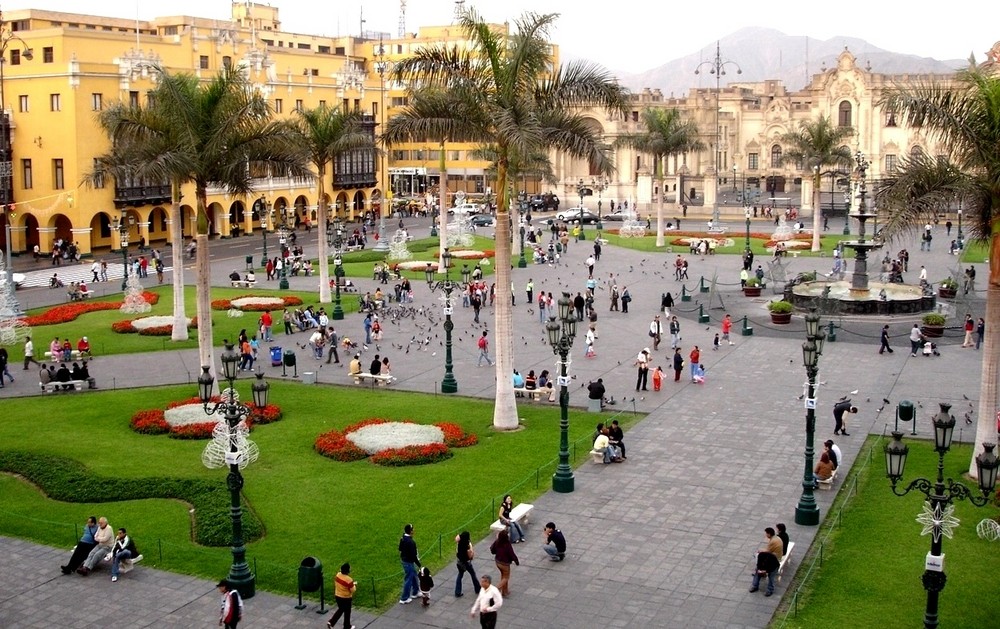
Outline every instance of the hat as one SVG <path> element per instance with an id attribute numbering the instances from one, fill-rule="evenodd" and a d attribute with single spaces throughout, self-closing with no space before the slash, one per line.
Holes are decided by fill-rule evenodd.
<path id="1" fill-rule="evenodd" d="M 83 341 L 88 341 L 88 339 L 85 335 L 83 338 Z"/>

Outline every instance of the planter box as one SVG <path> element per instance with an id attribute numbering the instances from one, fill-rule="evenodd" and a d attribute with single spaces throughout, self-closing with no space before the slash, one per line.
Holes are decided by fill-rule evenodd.
<path id="1" fill-rule="evenodd" d="M 791 321 L 792 313 L 775 313 L 770 313 L 772 323 L 777 324 L 789 324 Z"/>
<path id="2" fill-rule="evenodd" d="M 760 286 L 754 287 L 750 287 L 748 286 L 743 288 L 743 291 L 746 297 L 760 297 L 762 289 Z"/>
<path id="3" fill-rule="evenodd" d="M 938 287 L 938 296 L 942 298 L 952 299 L 956 297 L 957 289 L 946 288 L 944 287 Z"/>
<path id="4" fill-rule="evenodd" d="M 925 325 L 927 324 L 921 326 L 921 331 L 924 336 L 928 338 L 942 338 L 944 330 L 944 326 L 934 325 Z"/>

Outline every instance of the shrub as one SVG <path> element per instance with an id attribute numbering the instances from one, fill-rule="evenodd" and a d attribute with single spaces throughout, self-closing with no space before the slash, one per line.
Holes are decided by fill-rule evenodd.
<path id="1" fill-rule="evenodd" d="M 958 282 L 952 277 L 948 277 L 939 282 L 939 287 L 942 288 L 952 290 L 958 290 Z"/>
<path id="2" fill-rule="evenodd" d="M 755 277 L 750 277 L 746 282 L 746 287 L 755 288 L 760 286 L 760 281 Z"/>
<path id="3" fill-rule="evenodd" d="M 774 314 L 787 314 L 792 312 L 794 308 L 792 304 L 783 300 L 769 302 L 767 306 L 769 311 Z"/>
<path id="4" fill-rule="evenodd" d="M 946 321 L 946 316 L 936 313 L 930 313 L 923 315 L 922 322 L 924 325 L 935 326 L 941 326 L 945 325 Z"/>

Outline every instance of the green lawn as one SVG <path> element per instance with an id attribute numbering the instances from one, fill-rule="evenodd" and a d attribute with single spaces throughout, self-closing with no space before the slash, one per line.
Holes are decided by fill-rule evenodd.
<path id="1" fill-rule="evenodd" d="M 834 525 L 845 496 L 838 498 L 817 539 L 824 540 L 832 527 L 832 533 L 822 549 L 822 564 L 813 568 L 812 578 L 804 583 L 797 602 L 790 599 L 819 551 L 815 543 L 811 556 L 800 562 L 798 578 L 789 586 L 783 603 L 799 610 L 782 625 L 783 609 L 772 626 L 811 629 L 854 627 L 904 628 L 921 627 L 927 594 L 921 584 L 925 556 L 930 548 L 930 537 L 920 535 L 921 525 L 914 520 L 922 508 L 923 494 L 915 490 L 903 498 L 895 496 L 885 475 L 879 437 L 871 437 L 865 444 L 860 462 L 876 443 L 873 459 L 859 477 L 858 494 L 849 501 L 838 527 Z M 943 538 L 947 584 L 940 596 L 940 626 L 972 629 L 997 626 L 1000 609 L 995 576 L 1000 569 L 1000 542 L 984 541 L 977 536 L 976 525 L 985 518 L 1000 518 L 1000 511 L 994 503 L 979 509 L 967 501 L 957 501 L 955 516 L 962 520 L 951 539 Z M 907 440 L 910 450 L 902 490 L 916 477 L 935 478 L 938 456 L 926 441 Z M 962 478 L 970 462 L 971 446 L 954 447 L 945 457 L 945 474 L 974 488 L 975 482 Z M 843 488 L 850 487 L 854 472 L 843 481 Z"/>
<path id="2" fill-rule="evenodd" d="M 526 429 L 510 433 L 493 432 L 491 401 L 410 393 L 272 382 L 271 400 L 285 412 L 282 421 L 254 428 L 251 438 L 260 446 L 261 458 L 246 470 L 245 500 L 263 524 L 265 537 L 249 545 L 248 556 L 256 562 L 260 588 L 294 594 L 297 564 L 306 554 L 318 557 L 331 570 L 349 560 L 360 582 L 358 601 L 363 606 L 384 605 L 398 595 L 399 567 L 396 545 L 404 523 L 413 522 L 422 556 L 434 570 L 450 562 L 456 532 L 468 528 L 476 539 L 485 535 L 496 516 L 495 504 L 506 491 L 514 494 L 516 501 L 528 501 L 548 489 L 558 449 L 558 407 L 529 403 L 518 407 Z M 204 468 L 199 457 L 206 442 L 136 434 L 127 426 L 132 412 L 195 395 L 194 386 L 122 391 L 97 391 L 76 397 L 72 412 L 66 412 L 62 396 L 5 400 L 5 419 L 0 425 L 0 456 L 14 450 L 68 457 L 85 465 L 89 473 L 99 477 L 133 479 L 164 477 L 210 480 L 224 490 L 226 473 Z M 69 549 L 74 542 L 75 526 L 91 514 L 108 516 L 113 526 L 128 526 L 150 565 L 212 579 L 226 573 L 231 557 L 228 548 L 206 548 L 193 544 L 187 505 L 175 500 L 147 500 L 102 504 L 72 504 L 50 500 L 20 479 L 0 474 L 0 531 Z M 343 464 L 320 456 L 312 448 L 318 434 L 371 417 L 414 420 L 419 423 L 451 421 L 480 437 L 477 446 L 454 450 L 454 458 L 434 465 L 394 468 L 379 467 L 366 460 Z M 579 441 L 576 462 L 586 461 L 595 419 L 583 412 L 571 412 L 571 442 Z M 633 416 L 620 417 L 626 427 L 634 422 Z M 237 386 L 247 390 L 246 378 Z"/>

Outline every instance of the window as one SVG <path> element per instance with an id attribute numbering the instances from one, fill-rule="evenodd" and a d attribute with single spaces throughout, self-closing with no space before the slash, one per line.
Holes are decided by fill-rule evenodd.
<path id="1" fill-rule="evenodd" d="M 322 54 L 329 54 L 331 50 L 330 46 L 320 45 L 318 45 L 318 52 Z"/>
<path id="2" fill-rule="evenodd" d="M 457 161 L 462 159 L 461 155 L 462 155 L 461 151 L 454 150 L 456 151 L 450 151 L 449 154 L 449 159 L 453 161 Z"/>
<path id="3" fill-rule="evenodd" d="M 43 48 L 43 63 L 54 63 L 54 48 L 50 46 Z"/>
<path id="4" fill-rule="evenodd" d="M 103 189 L 105 186 L 104 178 L 102 174 L 97 174 L 92 182 L 95 189 Z M 93 172 L 98 173 L 100 165 L 98 158 L 93 158 Z"/>
<path id="5" fill-rule="evenodd" d="M 275 100 L 274 110 L 275 108 L 275 113 L 279 114 L 283 112 L 283 99 L 277 98 Z"/>
<path id="6" fill-rule="evenodd" d="M 885 119 L 885 127 L 896 127 L 897 125 L 895 112 L 887 112 Z"/>
<path id="7" fill-rule="evenodd" d="M 846 101 L 842 101 L 839 106 L 839 127 L 848 127 L 852 126 L 852 106 L 850 102 Z"/>
<path id="8" fill-rule="evenodd" d="M 295 104 L 295 111 L 300 112 L 304 111 L 303 110 L 303 100 L 301 99 L 296 99 Z"/>
<path id="9" fill-rule="evenodd" d="M 65 175 L 63 161 L 60 157 L 52 160 L 53 176 L 53 189 L 65 189 L 65 181 L 64 179 Z"/>
<path id="10" fill-rule="evenodd" d="M 355 112 L 359 112 L 361 108 L 361 100 L 359 99 L 354 99 L 353 104 L 353 111 Z"/>
<path id="11" fill-rule="evenodd" d="M 392 160 L 409 160 L 409 156 L 410 154 L 409 150 L 405 150 L 394 149 L 392 152 Z"/>
<path id="12" fill-rule="evenodd" d="M 639 113 L 636 109 L 631 112 L 631 121 L 634 122 L 638 122 L 639 118 Z"/>
<path id="13" fill-rule="evenodd" d="M 404 107 L 408 105 L 408 97 L 402 96 L 395 96 L 391 97 L 390 104 L 391 107 Z"/>
<path id="14" fill-rule="evenodd" d="M 199 69 L 209 69 L 209 57 L 206 55 L 201 55 L 199 58 Z"/>
<path id="15" fill-rule="evenodd" d="M 21 55 L 21 50 L 16 48 L 11 51 L 11 62 L 10 60 L 11 65 L 20 65 Z"/>
<path id="16" fill-rule="evenodd" d="M 759 170 L 759 154 L 754 152 L 748 154 L 748 164 L 747 166 L 748 170 Z"/>
<path id="17" fill-rule="evenodd" d="M 139 91 L 129 91 L 129 103 L 130 107 L 134 108 L 138 108 L 140 104 L 139 99 Z"/>
<path id="18" fill-rule="evenodd" d="M 776 144 L 771 147 L 771 167 L 776 168 L 780 166 L 782 161 L 782 154 L 783 154 L 781 146 Z"/>
<path id="19" fill-rule="evenodd" d="M 175 25 L 169 26 L 164 27 L 163 32 L 164 35 L 169 36 L 178 35 L 178 27 Z"/>
<path id="20" fill-rule="evenodd" d="M 232 58 L 229 56 L 223 56 L 223 68 L 228 69 L 232 68 Z"/>
<path id="21" fill-rule="evenodd" d="M 50 94 L 50 111 L 56 112 L 61 111 L 61 99 L 60 94 Z"/>
<path id="22" fill-rule="evenodd" d="M 327 105 L 327 103 L 325 99 L 321 99 L 320 101 L 319 99 L 319 107 L 321 108 L 325 108 Z"/>
<path id="23" fill-rule="evenodd" d="M 92 103 L 92 111 L 101 111 L 103 108 L 103 99 L 101 93 L 92 93 L 91 97 Z"/>
<path id="24" fill-rule="evenodd" d="M 439 150 L 435 149 L 434 150 L 430 150 L 428 153 L 428 159 L 436 161 L 440 159 L 441 154 Z M 451 177 L 451 175 L 448 176 Z"/>
<path id="25" fill-rule="evenodd" d="M 377 119 L 378 117 L 378 107 L 379 103 L 374 101 L 373 101 L 371 105 L 372 105 L 372 116 Z"/>
<path id="26" fill-rule="evenodd" d="M 896 170 L 897 162 L 897 156 L 894 154 L 887 154 L 885 157 L 885 168 L 886 172 L 893 172 Z"/>
<path id="27" fill-rule="evenodd" d="M 32 164 L 31 159 L 21 159 L 21 165 L 23 184 L 24 189 L 30 189 L 33 187 Z"/>
<path id="28" fill-rule="evenodd" d="M 296 45 L 297 49 L 302 50 L 311 50 L 311 48 L 310 44 L 304 43 L 297 43 Z"/>
<path id="29" fill-rule="evenodd" d="M 19 112 L 25 113 L 29 112 L 29 95 L 19 95 Z"/>
<path id="30" fill-rule="evenodd" d="M 318 68 L 313 68 L 309 71 L 311 72 L 311 76 L 319 76 L 319 72 Z"/>
<path id="31" fill-rule="evenodd" d="M 349 99 L 344 98 L 343 100 L 342 98 L 342 106 L 341 111 L 345 113 L 349 111 L 349 103 L 350 103 Z"/>

